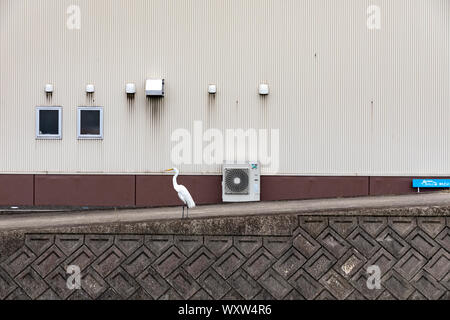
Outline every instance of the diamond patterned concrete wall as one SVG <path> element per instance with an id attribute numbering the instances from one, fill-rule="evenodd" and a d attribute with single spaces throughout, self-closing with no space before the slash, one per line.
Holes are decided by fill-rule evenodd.
<path id="1" fill-rule="evenodd" d="M 23 246 L 13 254 L 0 259 L 0 299 L 260 299 L 450 299 L 450 238 L 449 217 L 344 217 L 298 216 L 298 225 L 293 226 L 292 236 L 218 236 L 71 234 L 27 234 Z M 66 286 L 67 275 L 65 270 L 68 265 L 78 265 L 82 271 L 82 289 L 71 291 Z M 367 286 L 367 268 L 371 265 L 378 265 L 382 272 L 382 290 L 369 290 Z"/>

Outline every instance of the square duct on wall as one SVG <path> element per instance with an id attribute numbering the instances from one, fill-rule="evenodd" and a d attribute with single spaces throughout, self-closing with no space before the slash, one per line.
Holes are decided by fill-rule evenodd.
<path id="1" fill-rule="evenodd" d="M 147 79 L 146 82 L 145 86 L 145 90 L 146 96 L 150 96 L 163 97 L 165 94 L 164 88 L 165 86 L 165 80 L 163 79 Z"/>
<path id="2" fill-rule="evenodd" d="M 87 84 L 86 87 L 86 93 L 89 94 L 93 94 L 95 91 L 95 86 L 92 84 Z"/>
<path id="3" fill-rule="evenodd" d="M 134 83 L 127 83 L 125 88 L 126 94 L 133 95 L 136 93 L 136 84 Z"/>
<path id="4" fill-rule="evenodd" d="M 54 88 L 53 84 L 46 84 L 45 87 L 45 92 L 48 94 L 52 94 L 54 90 Z"/>
<path id="5" fill-rule="evenodd" d="M 259 94 L 262 95 L 269 95 L 270 90 L 269 85 L 270 84 L 265 83 L 261 83 L 259 86 Z"/>

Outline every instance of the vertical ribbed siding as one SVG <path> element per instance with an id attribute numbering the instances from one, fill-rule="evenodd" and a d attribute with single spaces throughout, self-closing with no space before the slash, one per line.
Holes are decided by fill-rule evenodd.
<path id="1" fill-rule="evenodd" d="M 139 173 L 158 172 L 171 165 L 171 133 L 179 127 L 193 132 L 193 121 L 202 120 L 204 129 L 280 129 L 280 174 L 313 175 L 446 175 L 450 174 L 449 125 L 449 33 L 450 5 L 448 0 L 100 0 L 92 1 L 0 0 L 0 172 Z M 63 141 L 35 141 L 35 109 L 37 105 L 63 105 Z M 104 141 L 80 141 L 76 139 L 76 108 L 85 105 L 104 106 Z M 146 99 L 144 92 L 144 80 L 151 77 L 166 78 L 166 97 L 162 99 Z M 81 7 L 82 30 L 69 31 L 66 27 L 66 8 L 76 3 Z M 368 5 L 380 5 L 382 14 L 382 30 L 370 31 L 366 26 Z M 184 172 L 219 173 L 219 166 L 187 165 L 179 168 Z M 128 100 L 123 90 L 126 82 L 136 82 L 138 93 L 133 100 Z M 261 98 L 257 93 L 258 84 L 265 81 L 270 84 L 271 95 Z M 43 86 L 48 82 L 55 84 L 55 93 L 50 101 L 44 96 Z M 96 91 L 93 99 L 88 99 L 84 92 L 86 83 L 95 83 Z M 219 91 L 214 98 L 207 94 L 208 83 L 216 83 Z"/>

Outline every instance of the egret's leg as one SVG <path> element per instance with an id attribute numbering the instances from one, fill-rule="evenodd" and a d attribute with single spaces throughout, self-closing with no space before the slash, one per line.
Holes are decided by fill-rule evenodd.
<path id="1" fill-rule="evenodd" d="M 182 219 L 184 219 L 184 205 L 182 208 Z"/>
<path id="2" fill-rule="evenodd" d="M 187 205 L 186 209 L 187 207 L 187 214 L 186 218 L 189 218 L 189 208 Z"/>

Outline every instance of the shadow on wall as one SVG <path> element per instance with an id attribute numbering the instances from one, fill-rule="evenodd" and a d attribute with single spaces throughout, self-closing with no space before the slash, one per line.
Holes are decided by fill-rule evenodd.
<path id="1" fill-rule="evenodd" d="M 164 97 L 151 97 L 147 96 L 146 99 L 146 106 L 147 118 L 151 118 L 152 124 L 155 125 L 159 125 L 162 120 L 164 112 L 165 106 L 165 102 Z"/>
<path id="2" fill-rule="evenodd" d="M 133 94 L 127 94 L 127 103 L 128 111 L 130 112 L 134 109 L 135 103 L 136 99 L 135 101 L 135 95 Z"/>

